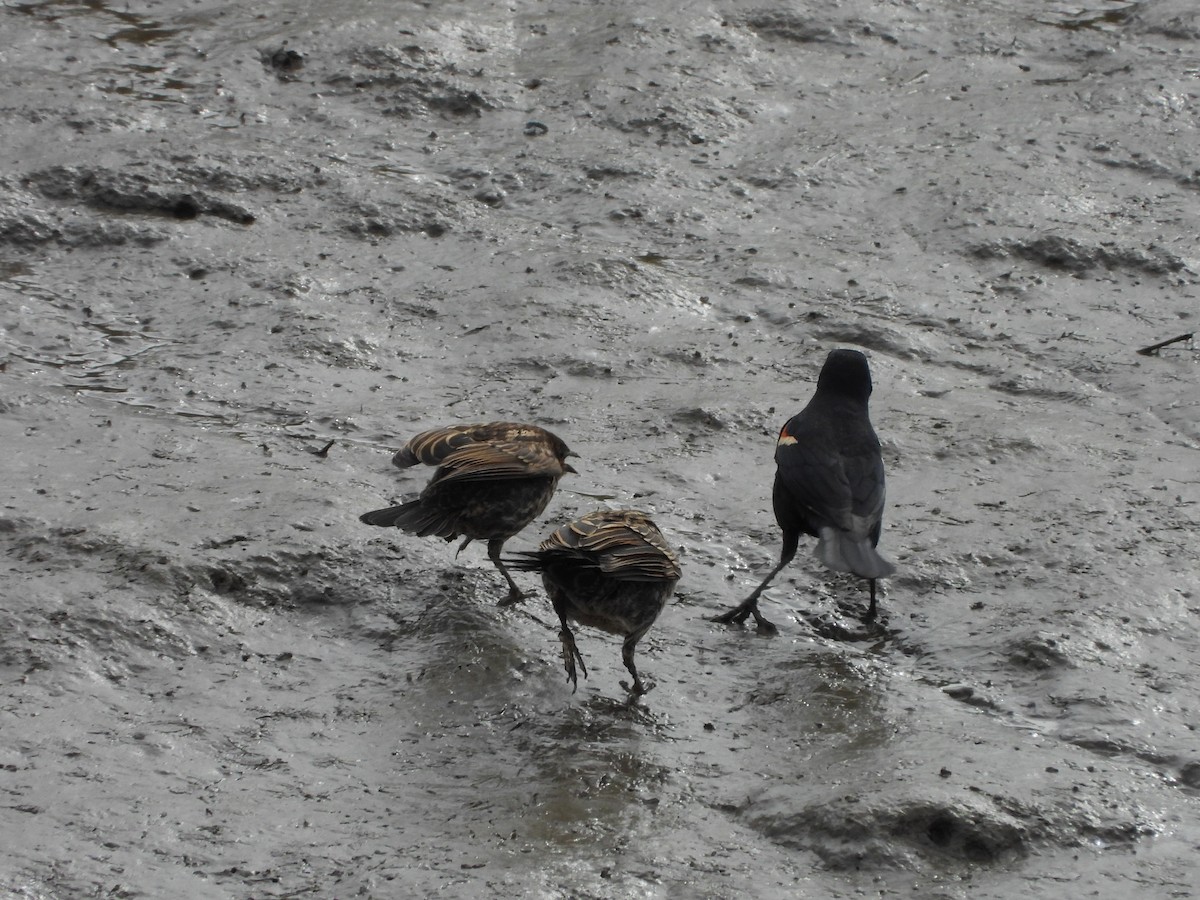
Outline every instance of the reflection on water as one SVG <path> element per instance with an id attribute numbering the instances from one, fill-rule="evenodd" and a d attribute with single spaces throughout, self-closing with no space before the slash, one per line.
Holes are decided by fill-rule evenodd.
<path id="1" fill-rule="evenodd" d="M 600 697 L 538 718 L 520 732 L 512 749 L 529 761 L 524 769 L 532 792 L 525 814 L 529 837 L 553 844 L 574 844 L 596 832 L 624 833 L 635 828 L 640 818 L 658 808 L 665 795 L 678 795 L 677 772 L 659 756 L 657 734 L 661 727 L 654 714 L 645 708 Z"/>
<path id="2" fill-rule="evenodd" d="M 842 653 L 835 650 L 798 655 L 776 667 L 769 678 L 761 678 L 746 692 L 744 701 L 733 709 L 762 725 L 768 719 L 795 748 L 803 748 L 842 759 L 848 754 L 873 751 L 886 744 L 895 730 L 886 712 L 887 667 L 866 657 Z"/>

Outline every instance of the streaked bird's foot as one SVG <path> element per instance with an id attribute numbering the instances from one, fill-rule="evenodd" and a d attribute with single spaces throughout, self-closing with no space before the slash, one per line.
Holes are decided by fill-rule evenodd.
<path id="1" fill-rule="evenodd" d="M 518 589 L 513 588 L 506 597 L 497 602 L 499 607 L 507 607 L 515 604 L 521 602 L 526 599 L 526 594 Z"/>
<path id="2" fill-rule="evenodd" d="M 640 677 L 635 677 L 632 685 L 624 679 L 619 682 L 620 686 L 630 694 L 631 700 L 641 696 L 652 690 L 657 685 L 652 681 L 643 681 Z"/>
<path id="3" fill-rule="evenodd" d="M 571 632 L 567 630 L 562 630 L 559 635 L 562 643 L 562 654 L 567 677 L 573 687 L 573 694 L 577 691 L 577 679 L 576 661 L 586 680 L 588 676 L 586 666 L 582 657 L 578 650 Z"/>

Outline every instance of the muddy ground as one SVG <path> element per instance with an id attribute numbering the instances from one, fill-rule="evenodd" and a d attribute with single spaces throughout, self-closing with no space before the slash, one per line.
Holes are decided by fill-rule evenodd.
<path id="1" fill-rule="evenodd" d="M 1034 0 L 821 3 L 393 2 L 227 4 L 171 2 L 21 2 L 0 7 L 0 429 L 4 440 L 0 646 L 0 892 L 12 897 L 922 897 L 1195 897 L 1200 866 L 1198 355 L 1193 339 L 1135 352 L 1197 328 L 1200 15 L 1189 0 L 1053 5 Z M 581 457 L 547 512 L 509 547 L 527 550 L 563 520 L 604 504 L 648 509 L 682 555 L 684 579 L 638 656 L 655 690 L 627 705 L 617 639 L 581 630 L 590 678 L 571 694 L 546 600 L 498 610 L 504 587 L 483 552 L 361 526 L 358 514 L 420 490 L 427 473 L 392 469 L 389 455 L 412 434 L 440 423 L 527 420 L 556 430 Z M 806 550 L 763 597 L 777 637 L 706 621 L 747 594 L 773 563 L 780 545 L 769 502 L 775 430 L 806 401 L 824 353 L 838 345 L 869 353 L 890 488 L 883 548 L 901 569 L 885 586 L 879 627 L 864 628 L 862 584 L 823 571 Z"/>

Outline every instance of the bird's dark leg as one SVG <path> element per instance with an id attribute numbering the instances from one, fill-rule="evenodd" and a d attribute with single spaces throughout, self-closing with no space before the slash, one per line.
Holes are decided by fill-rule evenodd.
<path id="1" fill-rule="evenodd" d="M 875 619 L 877 612 L 876 589 L 876 578 L 869 578 L 870 601 L 868 610 L 864 617 L 864 621 L 870 622 Z"/>
<path id="2" fill-rule="evenodd" d="M 624 665 L 633 677 L 632 687 L 623 684 L 632 696 L 639 696 L 649 691 L 641 680 L 634 661 L 634 653 L 636 644 L 649 628 L 648 626 L 627 636 L 623 644 L 622 655 Z"/>
<path id="3" fill-rule="evenodd" d="M 472 542 L 473 538 L 467 537 L 458 548 L 455 553 L 455 557 L 456 559 L 467 546 Z"/>
<path id="4" fill-rule="evenodd" d="M 552 597 L 552 601 L 560 619 L 561 629 L 559 636 L 562 643 L 562 654 L 568 679 L 573 684 L 573 694 L 577 689 L 577 682 L 576 663 L 577 661 L 585 679 L 588 677 L 585 663 L 576 645 L 573 634 L 568 625 L 565 612 L 565 606 L 559 597 Z"/>
<path id="5" fill-rule="evenodd" d="M 499 602 L 499 606 L 507 606 L 525 600 L 525 594 L 520 589 L 501 560 L 500 555 L 505 539 L 499 538 L 488 541 L 488 556 L 504 577 L 508 583 L 510 588 L 509 594 Z"/>
<path id="6" fill-rule="evenodd" d="M 770 634 L 776 633 L 778 629 L 774 624 L 764 618 L 758 610 L 758 600 L 760 595 L 777 574 L 791 562 L 795 555 L 799 540 L 799 532 L 784 532 L 784 542 L 779 563 L 750 595 L 736 607 L 712 619 L 712 621 L 728 624 L 742 624 L 748 616 L 753 616 L 759 631 Z"/>

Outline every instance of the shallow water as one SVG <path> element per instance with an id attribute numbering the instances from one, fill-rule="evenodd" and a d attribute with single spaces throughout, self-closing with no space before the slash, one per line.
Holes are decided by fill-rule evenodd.
<path id="1" fill-rule="evenodd" d="M 1173 0 L 1072 10 L 1016 0 L 927 9 L 904 4 L 340 4 L 17 4 L 0 11 L 6 89 L 0 185 L 0 425 L 7 448 L 0 527 L 8 586 L 0 612 L 1 889 L 12 896 L 294 896 L 857 897 L 1194 896 L 1200 831 L 1196 656 L 1197 356 L 1191 339 L 1139 356 L 1136 350 L 1191 331 L 1196 309 L 1195 102 L 1200 14 Z M 637 656 L 655 690 L 629 705 L 617 639 L 583 628 L 577 638 L 591 677 L 570 692 L 551 607 L 539 596 L 512 610 L 483 551 L 361 527 L 359 513 L 420 490 L 428 473 L 391 469 L 394 448 L 433 424 L 499 419 L 533 420 L 558 432 L 582 457 L 541 520 L 509 544 L 528 549 L 559 523 L 601 505 L 646 508 L 681 552 L 685 576 Z M 774 433 L 808 399 L 821 359 L 835 345 L 869 353 L 890 489 L 883 548 L 901 569 L 884 587 L 879 626 L 863 627 L 864 586 L 821 570 L 805 549 L 763 596 L 775 638 L 706 621 L 750 592 L 779 553 L 769 500 Z"/>

